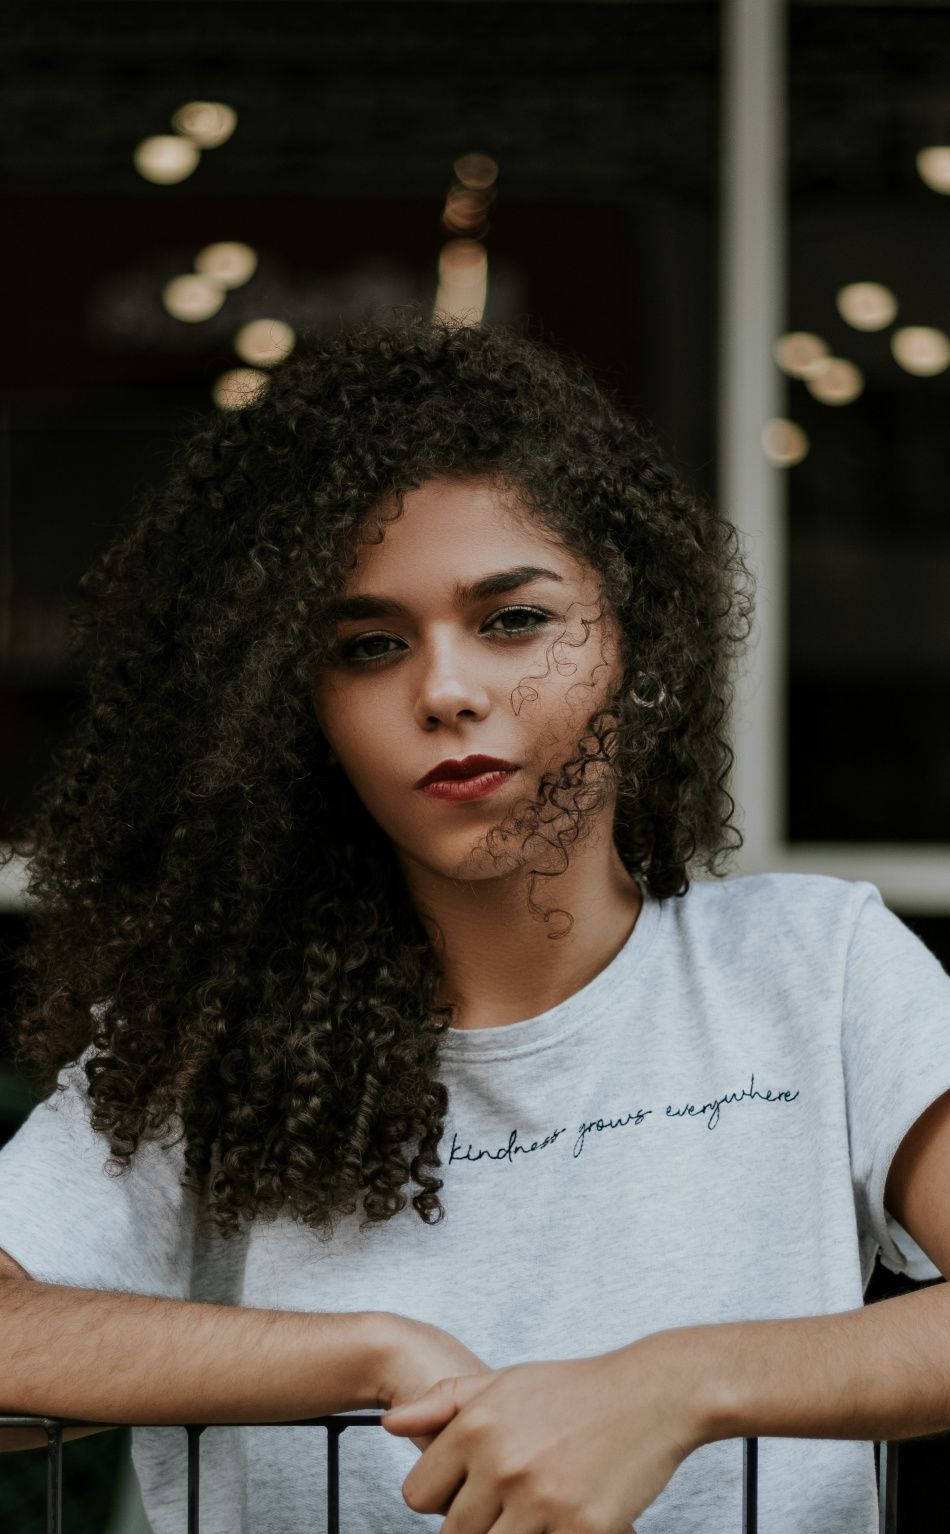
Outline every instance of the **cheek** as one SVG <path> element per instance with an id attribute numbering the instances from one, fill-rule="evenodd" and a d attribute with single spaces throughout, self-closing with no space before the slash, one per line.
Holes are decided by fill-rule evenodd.
<path id="1" fill-rule="evenodd" d="M 345 748 L 347 736 L 353 732 L 346 727 L 353 712 L 351 700 L 345 688 L 341 687 L 328 677 L 321 677 L 313 685 L 311 692 L 311 701 L 316 722 L 336 751 Z"/>
<path id="2" fill-rule="evenodd" d="M 601 654 L 602 646 L 592 633 L 586 647 L 563 647 L 553 656 L 550 676 L 539 690 L 536 717 L 543 735 L 556 737 L 558 747 L 575 744 L 589 717 L 607 704 L 621 677 L 615 657 Z"/>
<path id="3" fill-rule="evenodd" d="M 321 727 L 348 774 L 354 782 L 373 783 L 378 791 L 399 767 L 400 745 L 399 732 L 386 708 L 371 698 L 369 691 L 350 693 L 340 689 L 323 699 L 318 718 L 322 720 Z"/>

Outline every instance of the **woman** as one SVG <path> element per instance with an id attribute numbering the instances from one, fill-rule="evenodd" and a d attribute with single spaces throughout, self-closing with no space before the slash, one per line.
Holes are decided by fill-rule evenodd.
<path id="1" fill-rule="evenodd" d="M 505 328 L 455 328 L 406 312 L 304 345 L 246 410 L 214 419 L 185 444 L 170 478 L 84 579 L 88 698 L 25 837 L 39 919 L 25 962 L 34 982 L 19 1008 L 18 1063 L 42 1094 L 64 1085 L 59 1113 L 39 1105 L 0 1156 L 0 1247 L 36 1279 L 277 1310 L 386 1312 L 443 1329 L 461 1349 L 432 1381 L 413 1376 L 412 1347 L 395 1355 L 378 1403 L 407 1404 L 437 1385 L 422 1414 L 343 1436 L 340 1527 L 390 1534 L 428 1524 L 458 1534 L 565 1534 L 573 1486 L 587 1527 L 661 1534 L 740 1525 L 742 1451 L 674 1344 L 722 1323 L 859 1308 L 876 1255 L 919 1278 L 936 1270 L 883 1206 L 884 1180 L 899 1138 L 950 1081 L 950 985 L 936 961 L 865 882 L 773 873 L 722 880 L 730 847 L 730 671 L 750 630 L 751 582 L 733 527 L 678 483 L 647 428 L 627 418 L 581 364 Z M 202 1449 L 202 1527 L 289 1534 L 321 1516 L 327 1463 L 322 1432 L 209 1428 Z M 761 1519 L 771 1531 L 876 1528 L 872 1443 L 772 1438 L 761 1442 Z M 156 1534 L 184 1527 L 185 1435 L 144 1427 L 133 1434 L 134 1460 Z M 503 1459 L 527 1421 L 537 1476 Z M 130 1229 L 140 1233 L 133 1283 L 120 1252 Z M 107 1148 L 120 1175 L 101 1182 Z"/>

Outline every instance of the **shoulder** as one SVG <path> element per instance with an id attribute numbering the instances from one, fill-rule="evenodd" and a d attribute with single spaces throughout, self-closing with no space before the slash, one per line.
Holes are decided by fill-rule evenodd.
<path id="1" fill-rule="evenodd" d="M 691 901 L 697 914 L 726 917 L 740 913 L 753 916 L 764 922 L 775 916 L 795 915 L 805 921 L 826 917 L 829 913 L 842 913 L 848 917 L 871 891 L 880 900 L 876 886 L 865 881 L 849 880 L 832 875 L 775 871 L 734 877 L 722 880 L 708 879 L 693 882 L 683 901 Z"/>
<path id="2" fill-rule="evenodd" d="M 682 929 L 701 944 L 704 935 L 718 950 L 747 955 L 751 953 L 764 959 L 784 953 L 799 958 L 819 952 L 842 959 L 851 939 L 857 915 L 866 901 L 882 902 L 876 886 L 868 882 L 843 879 L 832 875 L 785 872 L 766 872 L 720 880 L 695 881 L 683 897 L 670 900 Z"/>

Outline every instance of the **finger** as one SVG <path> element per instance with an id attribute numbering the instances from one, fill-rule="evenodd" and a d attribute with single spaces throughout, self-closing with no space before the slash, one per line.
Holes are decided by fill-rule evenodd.
<path id="1" fill-rule="evenodd" d="M 434 1432 L 451 1420 L 457 1409 L 450 1399 L 443 1398 L 410 1403 L 383 1414 L 380 1420 L 385 1429 L 394 1434 L 414 1435 L 423 1432 Z"/>
<path id="2" fill-rule="evenodd" d="M 452 1491 L 434 1511 L 447 1516 L 447 1522 L 443 1527 L 447 1534 L 455 1534 L 462 1529 L 503 1533 L 507 1528 L 511 1534 L 516 1528 L 515 1522 L 508 1526 L 505 1520 L 505 1511 L 498 1490 L 486 1479 L 467 1475 L 458 1487 Z M 517 1534 L 530 1534 L 522 1511 L 517 1527 Z M 531 1534 L 548 1526 L 539 1521 L 531 1524 Z"/>
<path id="3" fill-rule="evenodd" d="M 388 1410 L 381 1417 L 382 1426 L 395 1433 L 435 1430 L 444 1426 L 475 1396 L 487 1387 L 491 1377 L 485 1374 L 468 1376 L 448 1376 L 439 1381 L 415 1401 L 405 1402 Z"/>
<path id="4" fill-rule="evenodd" d="M 412 1511 L 433 1514 L 449 1510 L 466 1478 L 466 1470 L 457 1453 L 443 1453 L 442 1458 L 433 1460 L 431 1456 L 440 1454 L 440 1445 L 436 1444 L 429 1454 L 423 1454 L 403 1482 L 402 1489 L 403 1500 Z M 477 1527 L 487 1529 L 491 1523 Z"/>

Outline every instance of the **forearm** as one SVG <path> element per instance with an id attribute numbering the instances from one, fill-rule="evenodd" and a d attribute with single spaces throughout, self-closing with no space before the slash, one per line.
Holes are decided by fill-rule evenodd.
<path id="1" fill-rule="evenodd" d="M 847 1312 L 813 1317 L 694 1326 L 657 1333 L 645 1341 L 664 1349 L 671 1385 L 694 1410 L 698 1443 L 737 1437 L 788 1437 L 894 1440 L 950 1431 L 950 1285 L 944 1283 Z"/>
<path id="2" fill-rule="evenodd" d="M 7 1280 L 0 1282 L 0 1414 L 48 1415 L 115 1424 L 177 1424 L 193 1422 L 283 1421 L 375 1406 L 396 1318 L 382 1312 L 323 1314 L 257 1309 Z"/>

